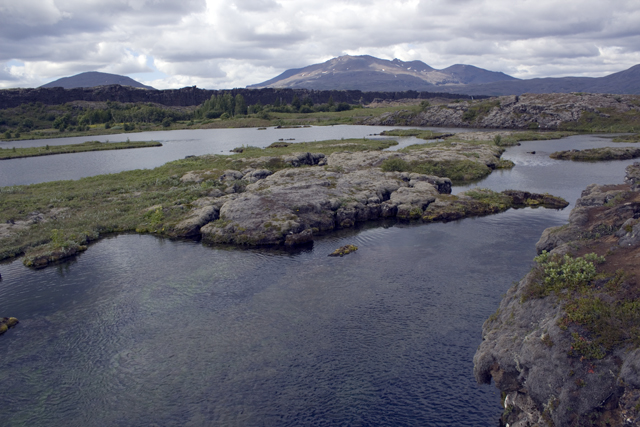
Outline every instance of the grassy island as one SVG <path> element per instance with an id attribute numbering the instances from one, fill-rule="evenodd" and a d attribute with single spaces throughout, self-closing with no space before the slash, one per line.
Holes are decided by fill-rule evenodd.
<path id="1" fill-rule="evenodd" d="M 601 148 L 596 148 L 580 150 L 575 149 L 555 152 L 549 155 L 551 158 L 559 160 L 586 161 L 598 161 L 621 160 L 631 159 L 640 157 L 640 148 L 622 147 L 603 147 Z"/>
<path id="2" fill-rule="evenodd" d="M 98 141 L 88 141 L 78 144 L 46 146 L 42 147 L 12 148 L 0 149 L 0 160 L 17 158 L 21 158 L 61 154 L 95 151 L 128 149 L 154 147 L 162 146 L 161 143 L 154 141 L 144 141 L 134 142 L 130 141 L 115 143 L 105 143 Z"/>
<path id="3" fill-rule="evenodd" d="M 398 143 L 392 140 L 347 139 L 302 143 L 275 143 L 263 149 L 249 146 L 238 147 L 233 155 L 207 155 L 176 160 L 154 169 L 135 170 L 80 179 L 0 188 L 0 260 L 25 254 L 24 264 L 39 267 L 85 250 L 88 243 L 108 234 L 128 232 L 147 233 L 170 237 L 201 237 L 205 242 L 249 245 L 270 244 L 296 245 L 311 241 L 313 235 L 339 228 L 353 227 L 356 222 L 384 218 L 396 218 L 405 220 L 444 221 L 493 213 L 519 206 L 535 206 L 563 207 L 567 202 L 544 195 L 478 192 L 454 196 L 449 194 L 452 180 L 463 183 L 488 175 L 494 169 L 513 165 L 499 158 L 505 148 L 497 146 L 493 140 L 456 142 L 455 137 L 450 141 L 422 144 L 395 151 L 382 151 Z"/>

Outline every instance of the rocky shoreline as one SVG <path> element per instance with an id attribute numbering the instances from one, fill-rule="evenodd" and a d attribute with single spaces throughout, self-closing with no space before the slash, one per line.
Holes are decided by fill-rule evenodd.
<path id="1" fill-rule="evenodd" d="M 474 371 L 478 383 L 489 383 L 493 380 L 503 395 L 504 413 L 501 419 L 502 425 L 513 427 L 537 426 L 640 425 L 640 287 L 636 279 L 640 270 L 640 162 L 627 168 L 626 184 L 606 186 L 591 185 L 586 188 L 571 213 L 567 225 L 546 229 L 536 247 L 539 255 L 531 272 L 519 283 L 512 287 L 502 301 L 498 310 L 483 324 L 483 340 L 474 358 Z"/>
<path id="2" fill-rule="evenodd" d="M 504 96 L 483 100 L 460 100 L 446 104 L 430 106 L 418 112 L 407 110 L 400 110 L 363 120 L 364 125 L 464 127 L 505 129 L 575 130 L 608 129 L 621 123 L 627 123 L 630 130 L 640 122 L 640 97 L 633 95 L 618 95 L 570 93 L 568 94 L 526 94 L 518 96 Z"/>

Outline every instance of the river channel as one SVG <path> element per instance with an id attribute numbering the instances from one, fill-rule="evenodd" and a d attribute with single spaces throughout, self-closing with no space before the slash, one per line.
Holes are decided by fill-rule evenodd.
<path id="1" fill-rule="evenodd" d="M 26 268 L 17 260 L 0 264 L 0 316 L 18 316 L 21 324 L 0 337 L 0 382 L 3 387 L 0 426 L 335 426 L 496 426 L 501 409 L 499 392 L 492 386 L 478 386 L 473 378 L 472 358 L 481 339 L 481 324 L 496 309 L 503 294 L 530 269 L 536 242 L 545 228 L 566 223 L 570 207 L 564 210 L 521 209 L 481 218 L 434 224 L 378 222 L 320 237 L 311 248 L 295 251 L 209 247 L 196 242 L 170 240 L 138 235 L 122 235 L 101 240 L 72 261 L 36 271 Z M 578 136 L 556 141 L 527 142 L 507 150 L 504 157 L 516 162 L 513 170 L 497 171 L 477 185 L 498 190 L 513 188 L 555 194 L 573 203 L 587 184 L 621 183 L 627 162 L 573 163 L 548 159 L 549 152 L 561 149 L 611 145 L 611 141 L 593 136 Z M 358 251 L 342 258 L 326 257 L 334 249 L 349 242 L 358 246 Z M 222 152 L 245 143 L 238 139 L 215 147 Z M 317 139 L 349 137 L 354 129 L 344 128 L 346 132 Z M 200 153 L 189 149 L 177 158 Z M 379 133 L 378 129 L 367 127 L 364 134 Z"/>

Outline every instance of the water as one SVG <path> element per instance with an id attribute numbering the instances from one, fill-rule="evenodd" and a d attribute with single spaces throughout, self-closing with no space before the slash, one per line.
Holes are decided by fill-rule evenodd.
<path id="1" fill-rule="evenodd" d="M 68 154 L 14 159 L 0 161 L 0 186 L 24 185 L 55 180 L 66 180 L 137 169 L 150 169 L 189 155 L 220 154 L 230 154 L 231 149 L 245 145 L 260 147 L 265 147 L 281 139 L 285 139 L 292 143 L 335 139 L 364 138 L 373 139 L 386 138 L 374 135 L 390 128 L 379 126 L 350 126 L 342 125 L 284 129 L 269 128 L 265 130 L 249 129 L 212 129 L 145 132 L 103 136 L 79 137 L 24 141 L 0 141 L 0 148 L 25 147 L 41 147 L 47 145 L 57 145 L 78 144 L 91 140 L 98 140 L 103 142 L 146 141 L 152 140 L 160 142 L 164 146 L 124 150 L 74 153 Z M 400 144 L 391 148 L 398 149 L 408 145 L 426 142 L 415 137 L 397 138 Z M 426 128 L 449 133 L 458 132 L 468 132 L 470 129 Z"/>
<path id="2" fill-rule="evenodd" d="M 472 375 L 472 358 L 481 339 L 481 324 L 497 307 L 504 292 L 530 269 L 536 242 L 544 228 L 565 223 L 569 212 L 526 208 L 492 216 L 439 224 L 373 223 L 320 238 L 309 248 L 293 251 L 231 249 L 137 235 L 124 235 L 102 240 L 71 262 L 37 271 L 26 269 L 19 260 L 0 265 L 0 315 L 18 317 L 22 323 L 1 337 L 0 380 L 5 391 L 0 409 L 0 425 L 77 426 L 208 425 L 277 426 L 319 425 L 494 426 L 501 411 L 498 391 L 492 386 L 477 386 Z M 509 149 L 505 155 L 517 164 L 513 170 L 496 172 L 478 185 L 495 189 L 524 188 L 564 195 L 573 202 L 588 183 L 621 183 L 625 162 L 582 164 L 553 161 L 526 151 L 556 150 L 563 144 L 575 148 L 600 142 L 587 138 L 549 142 L 533 142 Z M 342 258 L 326 257 L 334 249 L 352 242 L 360 250 Z"/>

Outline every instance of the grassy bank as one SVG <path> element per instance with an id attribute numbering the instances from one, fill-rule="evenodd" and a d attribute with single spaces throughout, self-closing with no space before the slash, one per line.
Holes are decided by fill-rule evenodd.
<path id="1" fill-rule="evenodd" d="M 5 159 L 20 158 L 61 154 L 95 151 L 128 149 L 152 147 L 158 147 L 163 145 L 155 141 L 149 141 L 131 142 L 131 141 L 116 143 L 103 143 L 99 141 L 88 141 L 80 144 L 51 146 L 47 145 L 43 147 L 36 147 L 4 149 L 0 148 L 0 160 Z"/>

